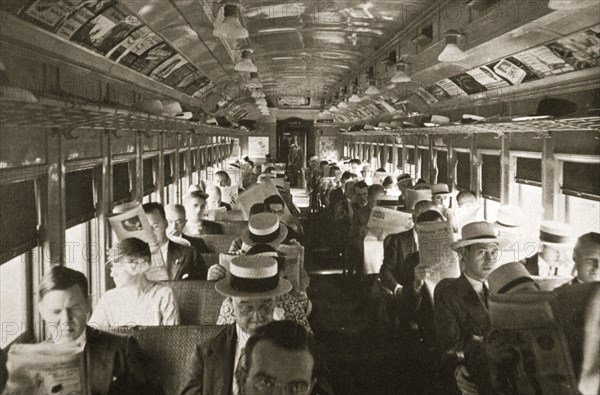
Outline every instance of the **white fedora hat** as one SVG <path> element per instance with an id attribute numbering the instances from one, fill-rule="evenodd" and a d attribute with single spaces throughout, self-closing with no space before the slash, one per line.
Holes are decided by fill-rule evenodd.
<path id="1" fill-rule="evenodd" d="M 259 213 L 250 217 L 246 228 L 242 230 L 241 236 L 241 240 L 248 245 L 265 244 L 278 245 L 287 237 L 288 231 L 286 226 L 279 221 L 279 217 L 275 214 L 269 213 Z"/>
<path id="2" fill-rule="evenodd" d="M 229 276 L 219 281 L 215 284 L 215 289 L 220 293 L 226 296 L 245 298 L 266 298 L 275 297 L 287 293 L 292 289 L 292 285 L 288 280 L 280 278 L 276 259 L 271 257 L 252 255 L 254 256 L 240 256 L 232 259 L 229 268 Z"/>
<path id="3" fill-rule="evenodd" d="M 568 224 L 556 221 L 545 221 L 540 224 L 540 234 L 539 239 L 540 243 L 557 248 L 568 248 L 572 247 L 574 243 L 573 234 L 573 228 Z"/>
<path id="4" fill-rule="evenodd" d="M 522 226 L 523 222 L 524 214 L 520 207 L 510 205 L 501 206 L 498 210 L 496 225 L 503 228 L 518 228 Z"/>
<path id="5" fill-rule="evenodd" d="M 432 195 L 446 194 L 450 194 L 448 185 L 444 183 L 439 183 L 431 186 L 431 189 Z"/>
<path id="6" fill-rule="evenodd" d="M 462 240 L 452 243 L 451 247 L 453 250 L 470 245 L 482 243 L 497 243 L 501 248 L 510 244 L 510 242 L 503 238 L 498 237 L 495 229 L 493 225 L 485 221 L 478 222 L 473 222 L 465 225 L 461 230 Z"/>

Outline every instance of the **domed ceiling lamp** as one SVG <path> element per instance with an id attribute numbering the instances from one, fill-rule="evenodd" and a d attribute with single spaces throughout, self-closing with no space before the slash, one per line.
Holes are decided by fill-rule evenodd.
<path id="1" fill-rule="evenodd" d="M 407 73 L 408 67 L 410 65 L 401 59 L 400 58 L 396 64 L 396 73 L 392 76 L 391 81 L 393 83 L 405 83 L 410 82 L 412 81 L 410 77 Z"/>
<path id="2" fill-rule="evenodd" d="M 263 91 L 259 89 L 253 89 L 251 93 L 251 97 L 256 99 L 265 98 L 265 95 Z"/>
<path id="3" fill-rule="evenodd" d="M 247 72 L 252 73 L 257 72 L 257 66 L 253 63 L 252 58 L 252 49 L 246 49 L 242 51 L 242 57 L 240 61 L 235 64 L 234 70 L 242 72 Z"/>
<path id="4" fill-rule="evenodd" d="M 575 9 L 586 8 L 598 4 L 598 0 L 550 0 L 548 3 L 548 8 L 555 10 L 571 10 Z"/>
<path id="5" fill-rule="evenodd" d="M 341 101 L 337 106 L 338 109 L 346 109 L 348 108 L 348 104 L 344 101 Z"/>
<path id="6" fill-rule="evenodd" d="M 366 91 L 365 90 L 365 95 L 369 96 L 374 95 L 378 95 L 381 93 L 380 92 L 376 85 L 376 80 L 374 71 L 374 67 L 369 67 L 369 70 L 367 74 L 367 78 L 369 85 Z"/>
<path id="7" fill-rule="evenodd" d="M 329 108 L 329 112 L 333 113 L 339 111 L 337 107 L 334 105 L 333 105 Z"/>
<path id="8" fill-rule="evenodd" d="M 468 57 L 466 53 L 462 51 L 458 45 L 459 37 L 463 35 L 455 30 L 448 30 L 445 34 L 445 39 L 446 45 L 443 51 L 438 55 L 438 60 L 442 62 L 458 62 L 463 60 Z"/>
<path id="9" fill-rule="evenodd" d="M 248 82 L 247 82 L 245 86 L 250 89 L 261 89 L 262 87 L 262 85 L 258 79 L 258 73 L 254 72 L 253 72 L 251 73 L 250 74 L 250 78 Z"/>
<path id="10" fill-rule="evenodd" d="M 248 30 L 241 25 L 239 18 L 239 9 L 238 4 L 226 3 L 223 6 L 223 21 L 215 22 L 214 24 L 213 35 L 223 39 L 236 39 L 236 40 L 248 38 L 249 36 Z"/>
<path id="11" fill-rule="evenodd" d="M 356 90 L 356 86 L 354 86 L 350 89 L 352 89 L 352 95 L 349 97 L 348 102 L 351 103 L 357 103 L 361 101 L 361 98 L 357 95 Z"/>

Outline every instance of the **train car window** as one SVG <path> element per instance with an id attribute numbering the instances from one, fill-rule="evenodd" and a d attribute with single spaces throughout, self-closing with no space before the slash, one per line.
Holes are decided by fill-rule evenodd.
<path id="1" fill-rule="evenodd" d="M 600 200 L 600 184 L 598 176 L 600 173 L 600 164 L 565 162 L 563 164 L 563 176 L 562 191 L 564 194 L 582 197 L 586 197 L 591 199 Z"/>
<path id="2" fill-rule="evenodd" d="M 29 325 L 27 303 L 27 288 L 25 282 L 27 278 L 27 254 L 23 254 L 13 258 L 0 266 L 0 297 L 2 301 L 0 305 L 0 315 L 2 318 L 2 336 L 0 336 L 0 348 L 4 349 L 14 341 L 28 329 Z"/>
<path id="3" fill-rule="evenodd" d="M 574 233 L 579 235 L 590 232 L 600 232 L 600 202 L 575 196 L 566 195 L 564 199 L 565 221 L 573 226 L 575 231 Z"/>
<path id="4" fill-rule="evenodd" d="M 421 172 L 420 177 L 424 179 L 428 182 L 429 182 L 430 165 L 429 156 L 429 150 L 425 149 L 420 149 L 421 168 Z"/>
<path id="5" fill-rule="evenodd" d="M 184 151 L 179 153 L 179 178 L 181 178 L 185 177 L 186 173 L 185 159 L 187 154 L 188 153 Z"/>
<path id="6" fill-rule="evenodd" d="M 538 237 L 539 231 L 539 225 L 543 216 L 543 206 L 541 205 L 542 197 L 542 188 L 538 186 L 526 184 L 517 184 L 518 196 L 518 205 L 527 215 L 527 220 L 523 222 L 524 232 L 529 235 L 535 238 Z"/>
<path id="7" fill-rule="evenodd" d="M 38 244 L 38 217 L 36 199 L 36 193 L 34 180 L 19 182 L 0 186 L 0 200 L 2 203 L 0 206 L 0 228 L 2 236 L 2 244 L 0 247 L 0 262 L 4 262 L 33 248 Z"/>
<path id="8" fill-rule="evenodd" d="M 70 268 L 80 271 L 85 274 L 89 279 L 89 272 L 88 267 L 90 247 L 98 244 L 94 243 L 90 243 L 89 230 L 90 222 L 84 222 L 66 229 L 65 236 L 65 265 Z"/>
<path id="9" fill-rule="evenodd" d="M 165 155 L 164 158 L 164 185 L 166 186 L 172 183 L 172 179 L 173 175 L 172 172 L 171 159 L 171 155 Z"/>
<path id="10" fill-rule="evenodd" d="M 121 163 L 113 165 L 113 203 L 121 203 L 129 201 L 131 198 L 131 188 L 129 172 L 129 163 Z"/>
<path id="11" fill-rule="evenodd" d="M 541 159 L 529 158 L 517 157 L 517 167 L 515 181 L 519 183 L 531 184 L 541 186 Z"/>
<path id="12" fill-rule="evenodd" d="M 499 201 L 500 197 L 500 184 L 501 180 L 500 171 L 500 156 L 494 155 L 482 155 L 481 174 L 482 197 L 489 199 L 494 199 Z"/>
<path id="13" fill-rule="evenodd" d="M 68 228 L 89 220 L 95 216 L 95 210 L 93 186 L 94 180 L 94 169 L 76 171 L 67 173 L 65 177 L 65 187 L 66 193 L 65 197 L 66 215 L 66 225 Z"/>
<path id="14" fill-rule="evenodd" d="M 143 159 L 143 192 L 144 196 L 149 195 L 153 192 L 155 188 L 153 158 Z"/>
<path id="15" fill-rule="evenodd" d="M 447 175 L 448 175 L 447 152 L 439 150 L 437 152 L 436 165 L 437 163 L 437 183 L 448 183 L 448 179 Z"/>
<path id="16" fill-rule="evenodd" d="M 470 190 L 471 186 L 471 179 L 470 175 L 471 167 L 470 158 L 470 154 L 462 152 L 457 152 L 457 176 L 456 183 L 458 188 L 462 190 Z"/>

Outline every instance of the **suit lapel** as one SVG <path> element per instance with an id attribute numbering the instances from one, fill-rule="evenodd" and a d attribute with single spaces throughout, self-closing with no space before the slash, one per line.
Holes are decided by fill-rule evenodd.
<path id="1" fill-rule="evenodd" d="M 208 375 L 214 382 L 214 395 L 229 395 L 232 390 L 232 385 L 235 353 L 235 349 L 237 341 L 236 328 L 235 324 L 231 324 L 229 328 L 219 337 L 212 342 L 211 347 L 207 356 L 206 371 Z"/>
<path id="2" fill-rule="evenodd" d="M 489 314 L 487 310 L 477 294 L 464 275 L 459 276 L 457 287 L 458 296 L 459 296 L 458 300 L 461 305 L 479 327 L 482 334 L 486 334 L 490 321 Z"/>
<path id="3" fill-rule="evenodd" d="M 170 281 L 171 280 L 176 280 L 178 275 L 179 271 L 183 265 L 182 264 L 181 251 L 177 244 L 171 241 L 168 241 L 167 263 L 166 263 Z"/>
<path id="4" fill-rule="evenodd" d="M 402 255 L 402 259 L 405 260 L 408 255 L 416 251 L 416 246 L 414 237 L 412 229 L 402 233 L 400 239 Z"/>

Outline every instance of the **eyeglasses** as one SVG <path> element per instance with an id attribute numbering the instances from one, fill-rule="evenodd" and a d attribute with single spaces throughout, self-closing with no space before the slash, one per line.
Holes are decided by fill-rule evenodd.
<path id="1" fill-rule="evenodd" d="M 260 316 L 265 316 L 270 315 L 274 307 L 274 302 L 270 302 L 268 303 L 263 303 L 257 306 L 249 304 L 240 304 L 239 309 L 240 313 L 245 316 L 252 316 L 257 311 Z"/>
<path id="2" fill-rule="evenodd" d="M 281 388 L 285 388 L 287 394 L 300 395 L 306 394 L 309 388 L 308 384 L 304 382 L 300 382 L 290 383 L 286 385 L 282 383 L 278 382 L 273 379 L 269 377 L 262 376 L 254 379 L 252 385 L 255 390 L 259 393 L 265 395 L 272 394 L 277 392 L 278 394 Z"/>

